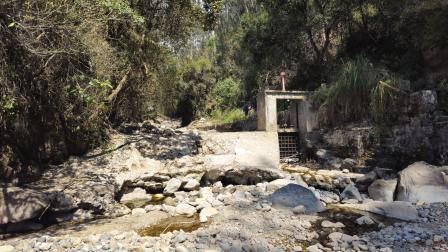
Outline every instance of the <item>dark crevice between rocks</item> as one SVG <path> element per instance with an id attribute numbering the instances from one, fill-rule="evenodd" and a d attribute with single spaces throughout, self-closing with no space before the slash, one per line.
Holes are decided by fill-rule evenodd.
<path id="1" fill-rule="evenodd" d="M 259 183 L 266 182 L 270 182 L 274 180 L 282 178 L 280 175 L 271 172 L 267 170 L 247 169 L 245 170 L 231 169 L 226 171 L 216 170 L 210 170 L 205 173 L 202 177 L 200 181 L 201 187 L 208 186 L 213 184 L 219 181 L 225 186 L 230 185 L 255 185 Z"/>

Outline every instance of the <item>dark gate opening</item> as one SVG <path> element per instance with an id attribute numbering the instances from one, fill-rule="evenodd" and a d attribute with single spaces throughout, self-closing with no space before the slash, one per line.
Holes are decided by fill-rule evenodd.
<path id="1" fill-rule="evenodd" d="M 298 159 L 300 158 L 299 135 L 297 132 L 279 132 L 278 134 L 280 153 L 280 161 L 285 162 Z"/>

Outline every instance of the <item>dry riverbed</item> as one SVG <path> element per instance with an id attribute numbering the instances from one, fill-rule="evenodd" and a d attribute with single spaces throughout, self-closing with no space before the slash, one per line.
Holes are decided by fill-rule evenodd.
<path id="1" fill-rule="evenodd" d="M 217 144 L 207 137 L 209 133 L 182 129 L 175 130 L 163 124 L 152 124 L 131 128 L 128 133 L 117 136 L 111 151 L 101 151 L 94 153 L 88 158 L 74 159 L 49 171 L 43 178 L 48 193 L 53 193 L 52 188 L 64 188 L 57 192 L 58 200 L 43 217 L 48 217 L 63 212 L 64 216 L 38 230 L 5 235 L 0 242 L 0 252 L 27 251 L 264 251 L 448 251 L 448 207 L 447 203 L 419 204 L 374 201 L 365 194 L 359 193 L 352 184 L 364 174 L 336 171 L 318 170 L 292 165 L 272 170 L 268 169 L 216 168 L 216 163 L 210 164 L 211 160 L 219 162 L 232 156 L 235 151 L 226 151 L 232 143 L 221 142 Z M 71 174 L 64 174 L 59 180 L 52 177 L 69 167 Z M 42 184 L 36 183 L 32 190 L 44 190 Z M 206 143 L 200 142 L 201 138 L 208 139 Z"/>

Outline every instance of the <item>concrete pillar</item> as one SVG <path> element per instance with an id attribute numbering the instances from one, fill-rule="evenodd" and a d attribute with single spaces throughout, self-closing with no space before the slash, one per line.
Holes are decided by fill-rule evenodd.
<path id="1" fill-rule="evenodd" d="M 268 132 L 276 132 L 277 130 L 277 101 L 276 97 L 270 96 L 266 96 L 266 129 L 264 129 Z"/>
<path id="2" fill-rule="evenodd" d="M 257 129 L 260 131 L 265 131 L 266 129 L 266 96 L 264 92 L 259 92 L 257 96 Z"/>
<path id="3" fill-rule="evenodd" d="M 298 116 L 299 118 L 299 130 L 300 132 L 305 134 L 311 132 L 316 129 L 317 129 L 318 125 L 318 120 L 316 111 L 312 111 L 312 106 L 310 101 L 306 99 L 303 99 L 299 104 Z"/>

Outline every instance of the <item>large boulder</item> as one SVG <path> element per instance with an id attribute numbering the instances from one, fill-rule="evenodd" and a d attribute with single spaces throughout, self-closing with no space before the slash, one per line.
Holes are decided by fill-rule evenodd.
<path id="1" fill-rule="evenodd" d="M 394 200 L 394 194 L 397 184 L 397 179 L 392 179 L 388 180 L 382 179 L 377 179 L 379 180 L 375 180 L 368 188 L 368 192 L 371 199 L 378 201 L 381 201 L 390 202 Z"/>
<path id="2" fill-rule="evenodd" d="M 273 205 L 275 207 L 286 208 L 290 208 L 292 209 L 300 205 L 305 206 L 305 213 L 310 213 L 321 212 L 325 210 L 325 208 L 321 201 L 317 198 L 313 192 L 307 188 L 296 184 L 289 184 L 274 192 L 269 198 L 269 200 Z"/>
<path id="3" fill-rule="evenodd" d="M 49 197 L 45 194 L 34 190 L 28 189 L 24 189 L 15 187 L 11 187 L 7 188 L 3 187 L 0 192 L 0 224 L 15 223 L 34 218 L 42 214 L 50 202 Z"/>
<path id="4" fill-rule="evenodd" d="M 399 173 L 399 179 L 397 189 L 397 196 L 396 200 L 411 202 L 424 202 L 428 203 L 439 202 L 448 202 L 448 184 L 446 178 L 446 174 L 448 174 L 448 166 L 439 167 L 430 165 L 424 162 L 418 162 L 409 166 Z"/>

